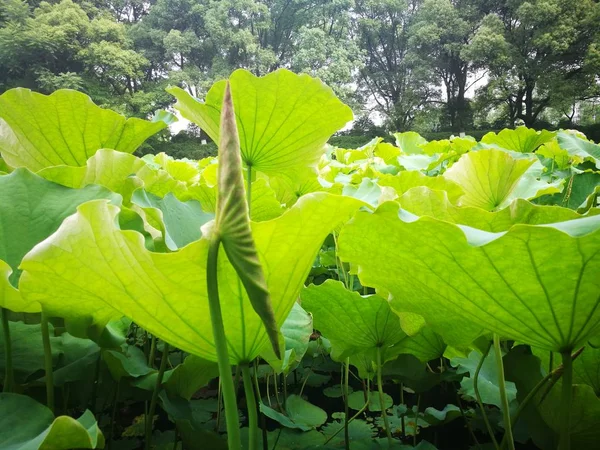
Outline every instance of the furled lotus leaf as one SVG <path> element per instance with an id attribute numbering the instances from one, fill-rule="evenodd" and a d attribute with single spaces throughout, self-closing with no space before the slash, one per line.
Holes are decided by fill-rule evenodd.
<path id="1" fill-rule="evenodd" d="M 474 206 L 490 211 L 501 209 L 509 205 L 516 198 L 532 199 L 545 194 L 560 192 L 562 180 L 551 184 L 539 179 L 542 169 L 541 163 L 535 158 L 524 158 L 516 159 L 507 152 L 494 149 L 474 151 L 462 156 L 443 176 L 447 179 L 453 181 L 463 189 L 464 194 L 459 200 L 459 206 Z"/>
<path id="2" fill-rule="evenodd" d="M 222 245 L 229 261 L 236 271 L 241 282 L 255 311 L 262 320 L 276 355 L 280 358 L 279 337 L 279 328 L 274 313 L 269 292 L 256 248 L 250 225 L 249 204 L 246 198 L 238 134 L 229 83 L 227 83 L 221 113 L 219 145 L 218 155 L 219 159 L 217 183 L 217 205 L 211 241 L 218 242 L 217 246 Z M 251 187 L 251 178 L 248 182 Z"/>
<path id="3" fill-rule="evenodd" d="M 481 333 L 487 331 L 549 350 L 566 351 L 600 333 L 600 311 L 597 307 L 600 293 L 600 215 L 541 225 L 516 224 L 503 232 L 493 233 L 428 217 L 418 217 L 406 212 L 400 212 L 397 204 L 389 202 L 380 206 L 375 213 L 359 212 L 350 224 L 343 228 L 339 241 L 340 255 L 342 259 L 358 266 L 358 273 L 362 284 L 390 291 L 392 308 L 399 312 L 407 311 L 419 314 L 452 345 L 466 345 Z"/>
<path id="4" fill-rule="evenodd" d="M 23 256 L 34 246 L 56 231 L 64 218 L 74 213 L 78 205 L 89 200 L 101 198 L 109 199 L 116 204 L 120 204 L 121 199 L 119 195 L 115 194 L 100 186 L 89 186 L 83 189 L 72 189 L 53 183 L 33 174 L 24 168 L 19 168 L 10 174 L 0 176 L 0 259 L 8 263 L 13 270 L 10 280 L 12 284 L 16 286 L 20 272 L 17 268 Z"/>
<path id="5" fill-rule="evenodd" d="M 174 253 L 153 253 L 145 250 L 142 235 L 133 231 L 120 231 L 115 219 L 120 210 L 104 201 L 94 201 L 80 206 L 76 214 L 66 219 L 57 232 L 31 251 L 21 264 L 24 271 L 20 285 L 21 291 L 28 301 L 40 301 L 50 313 L 62 317 L 90 317 L 94 323 L 104 324 L 111 318 L 126 315 L 154 335 L 186 351 L 216 361 L 206 288 L 206 265 L 208 242 L 205 237 Z M 336 225 L 346 220 L 363 204 L 355 199 L 320 193 L 303 196 L 295 206 L 276 219 L 252 224 L 252 231 L 271 297 L 277 324 L 282 325 L 299 293 L 323 240 Z M 250 361 L 260 353 L 267 341 L 262 322 L 253 310 L 235 271 L 222 250 L 219 256 L 219 288 L 231 360 L 234 364 Z"/>
<path id="6" fill-rule="evenodd" d="M 236 113 L 243 162 L 257 170 L 270 174 L 291 173 L 302 167 L 314 166 L 324 152 L 323 147 L 331 135 L 353 118 L 350 108 L 337 99 L 332 90 L 319 80 L 306 75 L 297 75 L 282 68 L 263 77 L 257 77 L 245 70 L 240 69 L 232 73 L 229 79 Z M 179 100 L 175 106 L 183 116 L 200 126 L 216 143 L 219 139 L 220 114 L 225 90 L 225 81 L 219 81 L 209 90 L 205 103 L 201 103 L 179 88 L 174 87 L 167 90 Z"/>
<path id="7" fill-rule="evenodd" d="M 522 153 L 532 153 L 540 146 L 550 141 L 556 136 L 556 132 L 552 132 L 547 130 L 537 131 L 533 129 L 522 126 L 515 129 L 504 129 L 498 133 L 490 132 L 483 136 L 481 143 L 490 145 L 494 145 L 501 148 Z"/>
<path id="8" fill-rule="evenodd" d="M 87 159 L 100 149 L 109 148 L 131 154 L 149 137 L 166 127 L 167 123 L 162 120 L 151 122 L 136 118 L 127 119 L 119 114 L 96 106 L 87 95 L 73 90 L 59 90 L 47 96 L 22 88 L 8 90 L 0 98 L 0 147 L 2 155 L 8 164 L 14 167 L 26 167 L 33 171 L 37 171 L 46 167 L 62 165 L 75 166 L 84 166 Z"/>
<path id="9" fill-rule="evenodd" d="M 0 393 L 0 410 L 11 413 L 0 416 L 0 448 L 7 449 L 15 449 L 66 450 L 76 448 L 87 449 L 104 448 L 104 437 L 92 413 L 86 410 L 79 419 L 74 419 L 68 416 L 60 416 L 55 418 L 48 408 L 27 396 L 7 393 Z"/>

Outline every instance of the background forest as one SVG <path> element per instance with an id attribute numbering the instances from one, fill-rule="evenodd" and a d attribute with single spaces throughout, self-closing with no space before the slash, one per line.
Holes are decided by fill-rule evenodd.
<path id="1" fill-rule="evenodd" d="M 260 76 L 281 67 L 319 77 L 355 110 L 354 128 L 339 136 L 337 144 L 349 147 L 363 144 L 374 136 L 394 131 L 417 130 L 430 139 L 464 131 L 477 137 L 487 131 L 523 124 L 537 128 L 577 127 L 596 141 L 600 139 L 600 4 L 593 0 L 79 0 L 2 0 L 0 7 L 0 93 L 19 85 L 46 93 L 62 88 L 76 89 L 90 95 L 95 102 L 130 116 L 145 117 L 173 102 L 165 87 L 177 84 L 201 99 L 214 81 L 228 76 L 235 68 L 245 68 Z M 168 131 L 149 141 L 141 151 L 199 158 L 213 147 L 197 145 L 202 134 L 197 127 L 190 126 L 173 137 Z"/>

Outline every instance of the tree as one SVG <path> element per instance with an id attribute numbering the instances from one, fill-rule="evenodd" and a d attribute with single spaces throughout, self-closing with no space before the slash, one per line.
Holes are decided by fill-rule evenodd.
<path id="1" fill-rule="evenodd" d="M 387 121 L 388 128 L 401 131 L 409 129 L 417 111 L 439 97 L 435 86 L 433 72 L 410 50 L 410 28 L 414 20 L 415 13 L 420 5 L 419 0 L 408 2 L 401 0 L 363 0 L 356 3 L 356 11 L 359 45 L 366 53 L 364 67 L 360 73 L 361 92 L 366 103 L 374 103 L 373 110 L 383 115 Z"/>
<path id="2" fill-rule="evenodd" d="M 543 111 L 553 103 L 553 93 L 561 91 L 563 86 L 574 82 L 586 73 L 586 57 L 591 44 L 597 39 L 600 5 L 592 0 L 583 0 L 575 2 L 564 0 L 514 0 L 497 2 L 492 6 L 490 15 L 476 40 L 481 44 L 494 28 L 501 26 L 501 41 L 498 48 L 502 50 L 486 54 L 483 50 L 485 46 L 480 46 L 479 51 L 470 53 L 490 69 L 490 81 L 499 99 L 508 105 L 511 123 L 520 118 L 527 126 L 532 126 Z M 504 87 L 498 90 L 498 86 Z"/>
<path id="3" fill-rule="evenodd" d="M 466 94 L 473 84 L 480 80 L 485 74 L 476 72 L 483 68 L 474 61 L 470 54 L 470 46 L 484 16 L 484 6 L 478 0 L 426 0 L 416 13 L 414 22 L 410 29 L 410 44 L 416 57 L 422 58 L 443 84 L 447 119 L 453 131 L 464 131 L 469 121 L 469 103 L 466 98 Z M 470 75 L 476 79 L 470 81 Z"/>

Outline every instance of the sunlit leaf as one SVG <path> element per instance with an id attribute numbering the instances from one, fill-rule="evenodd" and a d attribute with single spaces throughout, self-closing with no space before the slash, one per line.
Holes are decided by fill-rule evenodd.
<path id="1" fill-rule="evenodd" d="M 4 159 L 13 167 L 26 167 L 33 171 L 37 171 L 46 167 L 63 165 L 74 166 L 84 166 L 87 159 L 100 149 L 108 148 L 132 154 L 146 139 L 167 126 L 162 120 L 151 122 L 136 118 L 127 119 L 115 112 L 97 107 L 88 96 L 80 92 L 69 90 L 59 90 L 48 96 L 22 88 L 6 91 L 0 98 L 0 150 Z"/>
<path id="2" fill-rule="evenodd" d="M 103 324 L 112 318 L 126 315 L 153 334 L 179 348 L 210 360 L 216 360 L 206 289 L 206 261 L 208 241 L 203 238 L 174 253 L 166 254 L 152 253 L 145 249 L 142 236 L 134 231 L 122 231 L 114 221 L 120 210 L 104 201 L 82 204 L 77 213 L 64 221 L 57 233 L 39 245 L 25 258 L 22 268 L 26 271 L 19 287 L 28 300 L 40 301 L 51 313 L 61 317 L 88 317 L 91 323 Z M 252 224 L 252 230 L 271 296 L 278 325 L 282 325 L 297 297 L 324 238 L 337 224 L 346 220 L 363 203 L 350 198 L 321 193 L 304 196 L 289 210 L 277 219 Z M 250 361 L 260 353 L 266 342 L 266 334 L 260 320 L 253 310 L 234 270 L 223 251 L 219 257 L 219 289 L 224 311 L 224 324 L 227 331 L 230 358 L 233 364 Z"/>
<path id="3" fill-rule="evenodd" d="M 351 110 L 335 97 L 334 93 L 319 80 L 306 75 L 297 75 L 282 68 L 263 77 L 257 77 L 245 70 L 240 69 L 232 73 L 229 79 L 237 118 L 243 162 L 259 171 L 276 175 L 283 172 L 291 173 L 299 168 L 315 165 L 323 152 L 323 147 L 331 135 L 353 118 Z M 179 88 L 167 89 L 179 100 L 175 106 L 183 116 L 200 126 L 216 143 L 219 139 L 220 114 L 226 81 L 216 82 L 207 95 L 205 103 L 201 103 Z"/>
<path id="4" fill-rule="evenodd" d="M 392 134 L 395 138 L 397 147 L 400 148 L 401 152 L 408 155 L 419 154 L 423 154 L 423 147 L 428 141 L 416 132 L 412 131 L 407 131 L 409 132 L 397 133 Z"/>
<path id="5" fill-rule="evenodd" d="M 547 130 L 537 131 L 533 129 L 521 126 L 514 129 L 504 129 L 497 134 L 493 132 L 488 133 L 482 137 L 481 142 L 485 144 L 491 144 L 504 149 L 524 153 L 532 153 L 541 145 L 552 140 L 557 134 Z"/>
<path id="6" fill-rule="evenodd" d="M 462 156 L 443 176 L 459 185 L 465 193 L 459 200 L 459 206 L 473 206 L 492 211 L 506 207 L 516 198 L 532 199 L 545 194 L 560 192 L 562 180 L 550 184 L 538 178 L 542 170 L 541 163 L 534 158 L 530 159 L 516 159 L 508 153 L 501 150 L 490 149 L 471 152 Z"/>
<path id="7" fill-rule="evenodd" d="M 340 255 L 342 259 L 358 266 L 358 273 L 363 285 L 386 289 L 392 296 L 391 305 L 394 310 L 418 313 L 450 343 L 466 345 L 485 329 L 506 337 L 557 351 L 570 349 L 600 332 L 600 312 L 597 307 L 600 290 L 600 279 L 595 275 L 600 268 L 600 216 L 595 216 L 547 225 L 516 224 L 504 232 L 492 233 L 429 218 L 399 213 L 397 204 L 385 203 L 375 213 L 359 212 L 352 223 L 343 228 L 339 241 Z"/>

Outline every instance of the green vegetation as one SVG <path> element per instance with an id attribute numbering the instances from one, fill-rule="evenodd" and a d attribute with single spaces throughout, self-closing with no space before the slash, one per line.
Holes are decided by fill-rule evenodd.
<path id="1" fill-rule="evenodd" d="M 87 93 L 96 104 L 130 116 L 147 119 L 158 109 L 170 108 L 174 100 L 164 89 L 175 85 L 197 98 L 205 98 L 211 86 L 241 67 L 260 77 L 281 67 L 316 77 L 332 87 L 336 95 L 354 110 L 356 117 L 353 133 L 373 137 L 399 131 L 417 131 L 434 139 L 430 133 L 443 133 L 438 140 L 464 131 L 477 137 L 481 130 L 500 130 L 521 124 L 538 129 L 578 128 L 598 142 L 600 131 L 596 126 L 600 112 L 600 3 L 591 0 L 206 0 L 3 0 L 0 5 L 0 94 L 17 86 L 48 94 L 63 87 Z M 216 147 L 200 144 L 210 137 L 194 125 L 178 127 L 178 137 L 163 131 L 149 139 L 137 154 L 165 152 L 174 157 L 196 159 L 216 155 Z"/>
<path id="2" fill-rule="evenodd" d="M 2 310 L 0 421 L 0 447 L 10 449 L 132 448 L 159 449 L 433 449 L 468 448 L 567 450 L 594 447 L 599 438 L 600 265 L 600 146 L 574 130 L 540 131 L 524 127 L 486 133 L 479 141 L 469 136 L 430 141 L 414 131 L 393 133 L 388 141 L 378 136 L 359 148 L 334 147 L 325 143 L 352 118 L 352 111 L 321 80 L 280 69 L 260 78 L 241 68 L 210 88 L 203 103 L 179 87 L 169 87 L 178 114 L 192 121 L 219 145 L 218 156 L 197 160 L 173 158 L 163 153 L 138 157 L 133 153 L 177 119 L 161 110 L 148 119 L 129 118 L 95 105 L 85 94 L 65 89 L 46 96 L 20 87 L 0 95 L 0 305 Z"/>

